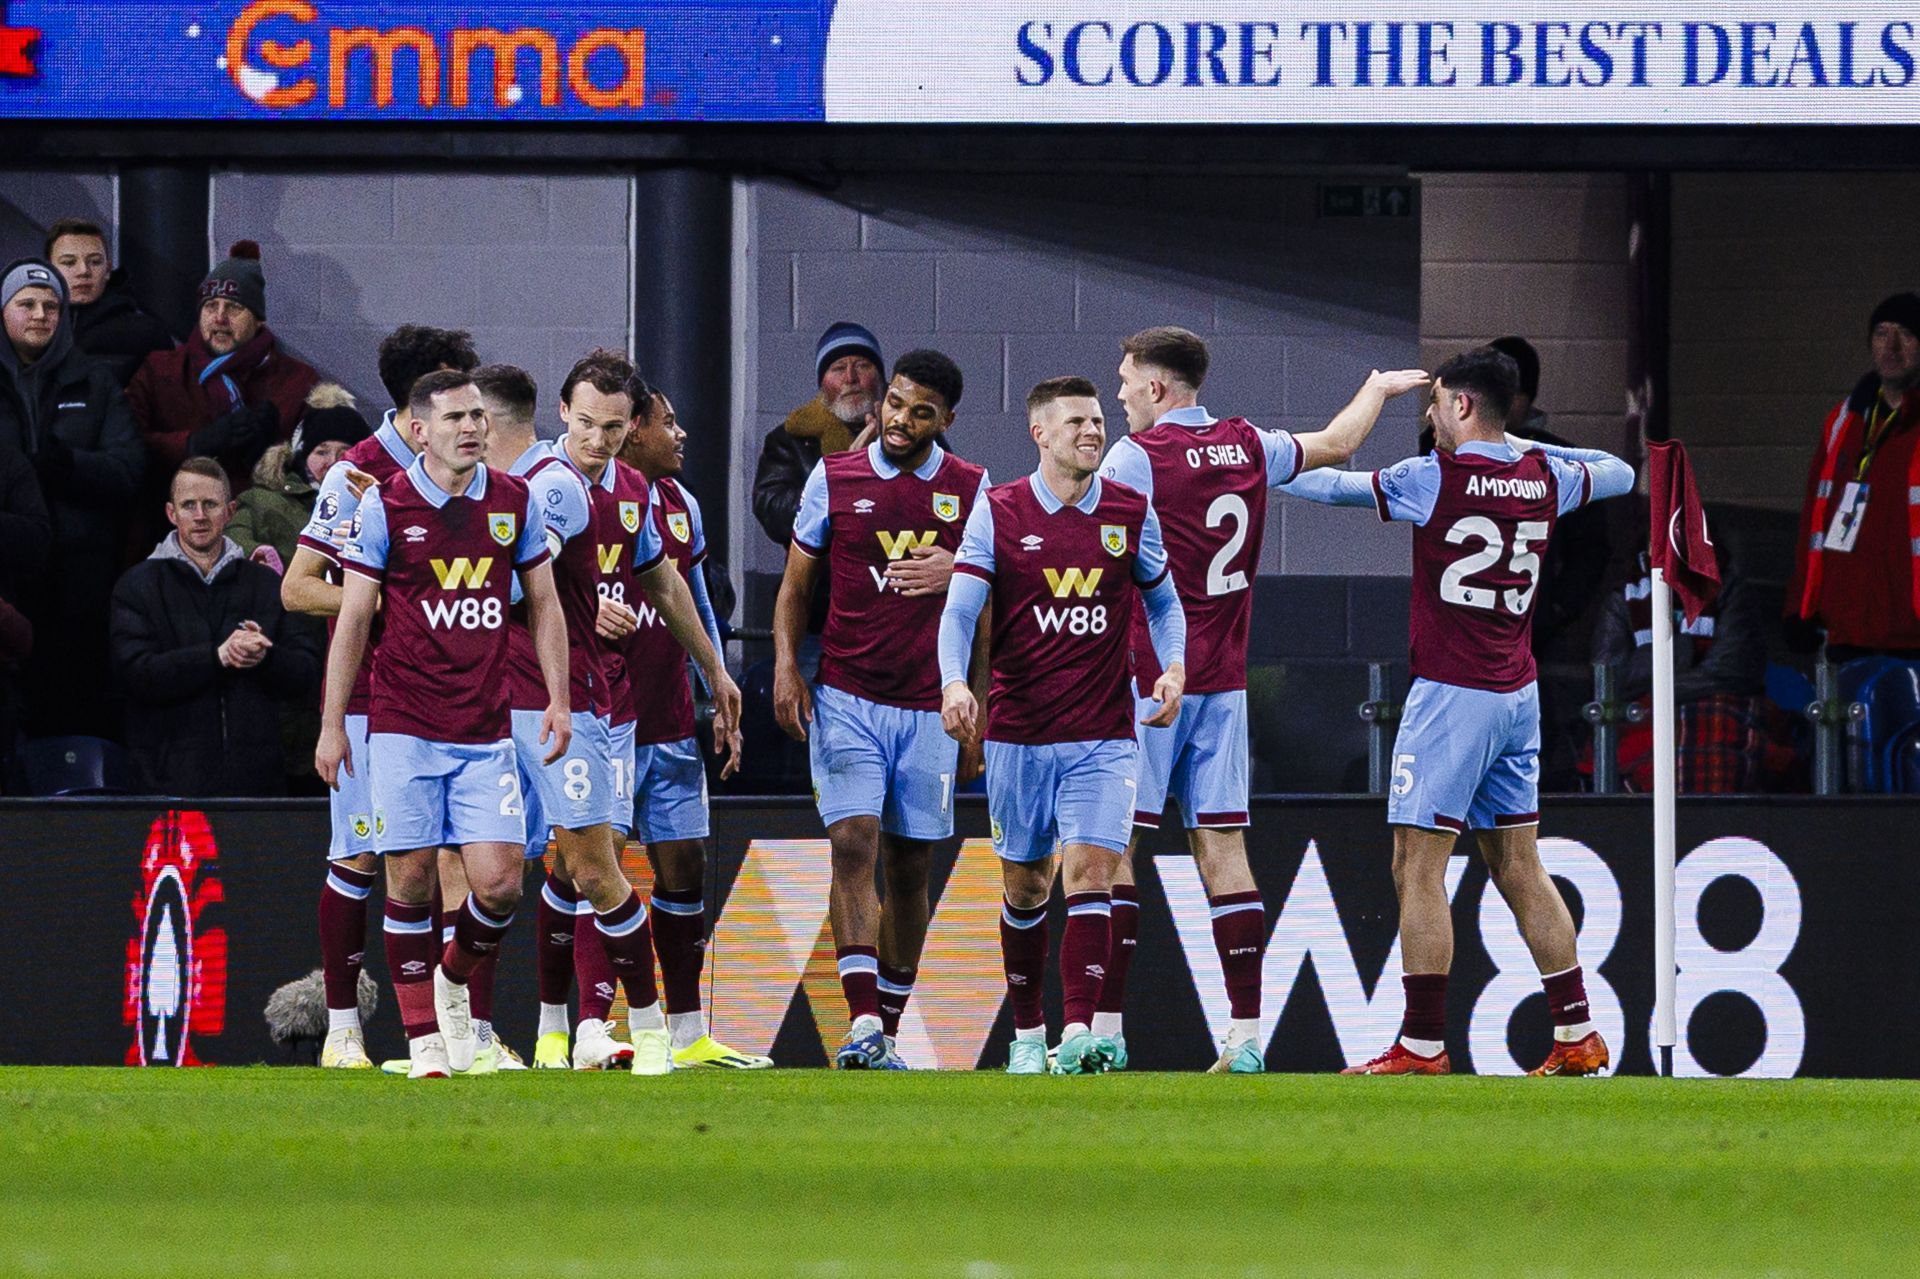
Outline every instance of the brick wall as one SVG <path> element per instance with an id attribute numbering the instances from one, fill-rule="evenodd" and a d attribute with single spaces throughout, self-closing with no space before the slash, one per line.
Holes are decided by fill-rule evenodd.
<path id="1" fill-rule="evenodd" d="M 217 254 L 242 237 L 262 243 L 270 326 L 299 355 L 355 392 L 369 417 L 377 419 L 388 403 L 377 377 L 377 343 L 405 321 L 471 330 L 482 359 L 522 365 L 540 385 L 543 433 L 557 431 L 557 389 L 572 360 L 598 344 L 625 350 L 629 331 L 628 182 L 620 175 L 547 176 L 502 174 L 304 174 L 226 170 L 215 174 L 212 193 L 212 239 Z"/>
<path id="2" fill-rule="evenodd" d="M 1824 418 L 1868 368 L 1866 324 L 1874 304 L 1892 292 L 1920 288 L 1920 174 L 1871 174 L 1681 174 L 1673 183 L 1672 390 L 1674 433 L 1686 441 L 1709 499 L 1794 512 L 1799 508 L 1805 471 Z"/>
<path id="3" fill-rule="evenodd" d="M 1526 337 L 1541 352 L 1542 372 L 1538 401 L 1554 431 L 1583 446 L 1618 449 L 1625 406 L 1627 327 L 1631 299 L 1625 178 L 1610 174 L 1431 174 L 1422 176 L 1421 351 L 1427 368 L 1463 349 L 1510 333 Z"/>

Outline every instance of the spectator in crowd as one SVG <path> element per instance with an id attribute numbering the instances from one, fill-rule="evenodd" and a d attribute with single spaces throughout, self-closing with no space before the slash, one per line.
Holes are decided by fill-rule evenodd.
<path id="1" fill-rule="evenodd" d="M 1765 611 L 1756 591 L 1722 541 L 1715 539 L 1723 585 L 1712 604 L 1692 623 L 1676 607 L 1673 619 L 1678 787 L 1687 793 L 1741 793 L 1764 789 L 1762 773 L 1769 751 L 1761 698 L 1765 688 L 1766 654 Z M 1651 583 L 1647 553 L 1640 551 L 1634 577 L 1606 598 L 1592 638 L 1591 659 L 1619 667 L 1618 695 L 1621 701 L 1650 705 L 1653 669 Z M 1625 727 L 1618 744 L 1620 775 L 1629 790 L 1648 792 L 1652 786 L 1652 724 L 1645 721 Z"/>
<path id="2" fill-rule="evenodd" d="M 148 355 L 126 391 L 154 464 L 155 477 L 169 475 L 189 456 L 215 457 L 226 469 L 235 492 L 248 488 L 257 461 L 273 443 L 288 440 L 297 424 L 307 396 L 320 379 L 313 368 L 282 350 L 266 321 L 266 291 L 258 244 L 241 240 L 199 286 L 200 308 L 196 328 L 183 347 Z"/>
<path id="3" fill-rule="evenodd" d="M 120 386 L 126 386 L 149 354 L 173 349 L 174 340 L 162 322 L 142 309 L 132 296 L 125 270 L 113 268 L 107 235 L 98 224 L 82 218 L 66 217 L 54 222 L 45 240 L 45 254 L 66 280 L 76 344 L 81 351 L 110 365 Z"/>
<path id="4" fill-rule="evenodd" d="M 0 310 L 7 340 L 0 344 L 0 453 L 14 451 L 29 460 L 38 480 L 52 536 L 45 573 L 20 577 L 21 602 L 39 640 L 25 673 L 26 729 L 32 735 L 82 734 L 113 736 L 115 729 L 114 705 L 105 679 L 108 602 L 118 568 L 127 508 L 138 490 L 144 459 L 136 425 L 110 368 L 77 351 L 65 306 L 65 282 L 51 264 L 31 259 L 13 263 L 0 273 Z"/>
<path id="5" fill-rule="evenodd" d="M 187 797 L 275 795 L 285 786 L 279 703 L 296 698 L 312 699 L 320 676 L 320 647 L 314 628 L 282 614 L 277 575 L 247 559 L 226 532 L 235 507 L 224 469 L 211 458 L 189 458 L 173 477 L 166 515 L 174 528 L 148 559 L 128 570 L 114 589 L 111 632 L 113 673 L 127 697 L 127 743 L 138 785 L 148 793 Z"/>
<path id="6" fill-rule="evenodd" d="M 1824 634 L 1829 656 L 1837 662 L 1875 654 L 1920 660 L 1920 429 L 1920 295 L 1908 292 L 1886 298 L 1871 313 L 1867 335 L 1873 366 L 1826 420 L 1807 473 L 1794 570 L 1785 598 L 1789 641 L 1810 652 Z"/>
<path id="7" fill-rule="evenodd" d="M 19 678 L 32 649 L 33 627 L 24 612 L 27 590 L 41 586 L 52 543 L 51 523 L 33 466 L 20 451 L 10 446 L 0 445 L 0 777 L 12 777 L 12 764 L 22 732 L 22 691 Z"/>
<path id="8" fill-rule="evenodd" d="M 791 412 L 782 425 L 768 432 L 757 467 L 752 497 L 754 515 L 766 533 L 786 554 L 806 480 L 823 455 L 866 447 L 877 434 L 883 363 L 878 341 L 867 328 L 845 321 L 832 324 L 822 335 L 816 347 L 816 395 Z M 826 614 L 827 578 L 823 574 L 811 606 L 808 632 L 817 634 Z"/>
<path id="9" fill-rule="evenodd" d="M 228 532 L 246 555 L 280 572 L 292 559 L 299 535 L 311 517 L 321 480 L 352 446 L 371 435 L 371 427 L 357 410 L 355 398 L 345 388 L 333 383 L 321 383 L 307 398 L 301 424 L 290 442 L 271 446 L 254 470 L 253 485 L 238 500 L 237 513 Z"/>

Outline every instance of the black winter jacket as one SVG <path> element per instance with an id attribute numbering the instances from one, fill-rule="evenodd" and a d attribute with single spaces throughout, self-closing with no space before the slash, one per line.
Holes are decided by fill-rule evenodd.
<path id="1" fill-rule="evenodd" d="M 124 270 L 114 270 L 100 299 L 90 304 L 72 308 L 76 343 L 83 352 L 109 365 L 118 384 L 124 388 L 150 352 L 172 349 L 175 341 L 163 323 L 142 309 L 129 291 Z"/>
<path id="2" fill-rule="evenodd" d="M 111 631 L 112 667 L 126 702 L 126 739 L 140 789 L 151 793 L 183 797 L 276 795 L 284 791 L 285 777 L 279 701 L 314 695 L 321 671 L 322 632 L 306 618 L 286 616 L 280 604 L 280 579 L 269 568 L 245 560 L 231 540 L 209 583 L 179 549 L 176 535 L 170 535 L 149 559 L 128 570 L 114 590 Z M 264 661 L 246 671 L 222 666 L 216 651 L 243 621 L 255 621 L 275 645 Z"/>

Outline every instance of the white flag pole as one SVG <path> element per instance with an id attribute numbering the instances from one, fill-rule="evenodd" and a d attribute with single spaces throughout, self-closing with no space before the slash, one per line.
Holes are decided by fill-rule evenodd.
<path id="1" fill-rule="evenodd" d="M 1677 1041 L 1675 1019 L 1675 954 L 1676 770 L 1672 591 L 1661 568 L 1653 568 L 1651 575 L 1651 603 L 1653 640 L 1654 896 L 1655 1015 L 1654 1034 L 1657 1073 L 1671 1078 L 1673 1072 L 1673 1050 Z"/>

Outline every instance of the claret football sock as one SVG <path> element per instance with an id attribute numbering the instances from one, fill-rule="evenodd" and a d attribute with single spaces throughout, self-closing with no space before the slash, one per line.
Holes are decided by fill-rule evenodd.
<path id="1" fill-rule="evenodd" d="M 1000 930 L 1005 972 L 1016 1031 L 1044 1027 L 1043 999 L 1044 975 L 1048 951 L 1048 934 L 1045 903 L 1030 907 L 1016 906 L 1004 900 Z"/>
<path id="2" fill-rule="evenodd" d="M 594 920 L 589 906 L 589 915 L 576 919 L 574 955 L 575 971 L 579 989 L 579 1016 L 582 1021 L 591 1020 L 605 1021 L 608 1017 L 616 991 L 616 976 L 608 957 L 601 933 Z"/>
<path id="3" fill-rule="evenodd" d="M 1067 919 L 1062 942 L 1060 965 L 1065 1022 L 1084 1028 L 1091 1022 L 1110 946 L 1110 895 L 1103 890 L 1067 894 Z"/>
<path id="4" fill-rule="evenodd" d="M 1113 1036 L 1120 1033 L 1120 1017 L 1124 1010 L 1126 981 L 1136 946 L 1139 916 L 1137 890 L 1133 884 L 1113 886 L 1111 895 L 1110 936 L 1109 951 L 1096 1007 L 1093 1034 Z"/>
<path id="5" fill-rule="evenodd" d="M 467 984 L 479 968 L 495 955 L 513 919 L 512 912 L 498 918 L 482 908 L 470 892 L 456 914 L 452 938 L 445 945 L 441 959 L 442 967 L 450 980 Z M 474 1009 L 471 1016 L 486 1021 L 478 1009 Z"/>
<path id="6" fill-rule="evenodd" d="M 881 962 L 878 967 L 877 985 L 879 1010 L 885 1035 L 890 1038 L 897 1036 L 901 1020 L 913 989 L 917 973 L 914 969 L 898 967 Z"/>
<path id="7" fill-rule="evenodd" d="M 383 932 L 387 961 L 404 1030 L 409 1039 L 439 1033 L 431 978 L 438 946 L 430 904 L 412 904 L 397 902 L 389 898 L 384 907 Z"/>
<path id="8" fill-rule="evenodd" d="M 326 1002 L 330 1012 L 330 1026 L 334 1029 L 359 1026 L 357 990 L 365 952 L 367 906 L 376 872 L 356 870 L 341 863 L 330 864 L 318 909 Z"/>
<path id="9" fill-rule="evenodd" d="M 653 947 L 647 911 L 637 892 L 630 890 L 627 899 L 612 910 L 597 915 L 596 922 L 607 960 L 622 985 L 631 1010 L 649 1007 L 659 1002 L 655 977 Z"/>
<path id="10" fill-rule="evenodd" d="M 571 881 L 549 872 L 540 892 L 537 908 L 537 977 L 540 1000 L 543 1006 L 559 1005 L 564 1023 L 566 1000 L 574 979 L 576 932 L 576 920 L 580 899 Z M 543 1020 L 542 1033 L 550 1033 Z M 567 1029 L 563 1023 L 558 1029 Z"/>
<path id="11" fill-rule="evenodd" d="M 1445 1009 L 1447 974 L 1408 974 L 1403 976 L 1406 1005 L 1399 1041 L 1408 1051 L 1423 1057 L 1433 1057 L 1444 1051 L 1446 1014 Z"/>
<path id="12" fill-rule="evenodd" d="M 1210 900 L 1213 933 L 1225 980 L 1232 1018 L 1257 1020 L 1260 1014 L 1262 956 L 1266 935 L 1265 914 L 1258 891 L 1214 895 Z"/>
<path id="13" fill-rule="evenodd" d="M 880 1006 L 877 986 L 878 972 L 877 947 L 863 945 L 837 947 L 836 954 L 838 975 L 848 1007 L 850 1020 L 865 1017 L 880 1018 Z"/>
<path id="14" fill-rule="evenodd" d="M 1581 967 L 1577 965 L 1561 972 L 1543 976 L 1542 984 L 1547 996 L 1556 1041 L 1568 1043 L 1578 1042 L 1594 1031 Z"/>
<path id="15" fill-rule="evenodd" d="M 669 1013 L 698 1012 L 701 1006 L 700 983 L 706 932 L 702 893 L 699 889 L 681 890 L 655 890 L 651 900 L 650 925 L 657 954 L 666 1007 Z"/>

